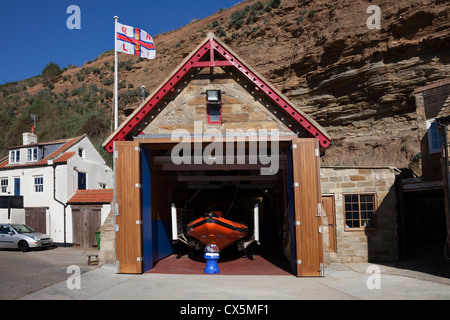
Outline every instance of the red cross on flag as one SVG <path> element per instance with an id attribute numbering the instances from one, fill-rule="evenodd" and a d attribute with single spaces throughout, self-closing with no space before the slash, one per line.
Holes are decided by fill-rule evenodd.
<path id="1" fill-rule="evenodd" d="M 156 56 L 155 48 L 152 37 L 148 33 L 143 30 L 129 26 L 117 23 L 116 30 L 116 51 L 131 54 L 144 58 L 150 59 L 154 59 Z"/>

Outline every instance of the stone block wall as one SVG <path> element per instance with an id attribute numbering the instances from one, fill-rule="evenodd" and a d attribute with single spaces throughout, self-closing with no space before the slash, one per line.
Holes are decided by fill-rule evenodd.
<path id="1" fill-rule="evenodd" d="M 398 260 L 397 212 L 397 202 L 395 184 L 396 169 L 387 167 L 381 168 L 329 167 L 321 167 L 321 185 L 322 195 L 333 195 L 335 203 L 336 235 L 337 246 L 336 253 L 327 251 L 329 237 L 327 216 L 323 214 L 324 238 L 324 245 L 326 256 L 330 256 L 331 261 L 342 262 L 389 262 Z M 365 194 L 375 194 L 376 203 L 375 226 L 358 229 L 351 229 L 345 226 L 344 194 Z"/>
<path id="2" fill-rule="evenodd" d="M 101 234 L 101 238 L 99 256 L 99 260 L 101 265 L 115 266 L 115 242 L 114 219 L 114 214 L 113 210 L 114 206 L 112 202 L 111 206 L 111 210 L 100 229 Z"/>
<path id="3" fill-rule="evenodd" d="M 206 67 L 203 71 L 193 71 L 192 77 L 186 76 L 187 80 L 177 85 L 174 92 L 159 103 L 157 108 L 147 116 L 146 127 L 141 128 L 145 134 L 172 134 L 175 129 L 184 129 L 192 133 L 199 129 L 205 131 L 209 129 L 219 130 L 223 135 L 229 130 L 237 132 L 253 130 L 257 132 L 261 130 L 272 130 L 276 129 L 281 132 L 300 131 L 300 136 L 306 136 L 306 132 L 290 119 L 260 92 L 255 90 L 254 86 L 234 72 L 226 72 L 220 68 L 215 68 L 212 77 Z M 222 121 L 221 125 L 213 124 L 208 124 L 207 117 L 206 90 L 218 90 L 222 90 Z"/>

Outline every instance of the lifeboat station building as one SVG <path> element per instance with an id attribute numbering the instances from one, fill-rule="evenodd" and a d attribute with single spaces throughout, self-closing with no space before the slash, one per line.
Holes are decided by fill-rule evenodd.
<path id="1" fill-rule="evenodd" d="M 324 276 L 326 264 L 331 260 L 352 261 L 368 261 L 371 255 L 386 260 L 396 260 L 395 216 L 396 198 L 390 199 L 389 189 L 394 183 L 396 171 L 392 168 L 320 168 L 320 157 L 330 145 L 331 139 L 324 129 L 307 115 L 215 36 L 209 35 L 140 105 L 110 136 L 104 143 L 104 148 L 113 154 L 115 165 L 115 202 L 113 215 L 114 249 L 113 258 L 117 273 L 149 273 L 168 257 L 201 248 L 189 246 L 192 242 L 186 234 L 186 224 L 211 211 L 234 222 L 249 224 L 249 238 L 245 252 L 268 257 L 276 257 L 286 271 L 296 276 Z M 221 260 L 244 259 L 249 266 L 258 259 L 236 256 L 233 245 L 221 252 Z M 368 230 L 381 202 L 389 204 L 380 215 L 378 223 L 391 227 Z M 204 267 L 201 253 L 199 260 L 186 254 L 199 263 L 199 270 Z"/>

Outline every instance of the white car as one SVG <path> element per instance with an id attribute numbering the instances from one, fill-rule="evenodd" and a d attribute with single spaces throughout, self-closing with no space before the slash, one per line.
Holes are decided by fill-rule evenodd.
<path id="1" fill-rule="evenodd" d="M 39 248 L 48 247 L 53 245 L 53 240 L 49 235 L 38 232 L 26 225 L 22 224 L 0 224 L 0 248 L 11 248 L 20 249 L 24 252 L 28 251 L 32 248 Z"/>

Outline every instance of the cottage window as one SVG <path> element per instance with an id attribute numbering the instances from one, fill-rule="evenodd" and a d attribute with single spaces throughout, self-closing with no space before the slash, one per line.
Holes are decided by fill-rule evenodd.
<path id="1" fill-rule="evenodd" d="M 376 207 L 374 194 L 345 194 L 344 199 L 345 229 L 360 229 L 373 226 L 374 216 Z"/>
<path id="2" fill-rule="evenodd" d="M 38 155 L 38 149 L 36 148 L 30 148 L 28 149 L 27 150 L 27 161 L 37 161 Z"/>
<path id="3" fill-rule="evenodd" d="M 78 148 L 78 154 L 80 158 L 85 159 L 85 150 L 82 148 Z"/>
<path id="4" fill-rule="evenodd" d="M 0 193 L 7 193 L 8 189 L 8 178 L 0 178 Z"/>
<path id="5" fill-rule="evenodd" d="M 10 163 L 19 163 L 20 161 L 20 150 L 12 150 L 10 153 Z"/>
<path id="6" fill-rule="evenodd" d="M 43 176 L 37 176 L 35 177 L 34 178 L 34 191 L 37 192 L 43 192 L 43 187 L 44 189 L 43 182 Z"/>
<path id="7" fill-rule="evenodd" d="M 441 152 L 442 142 L 442 137 L 440 133 L 439 132 L 437 122 L 433 119 L 429 119 L 431 120 L 427 120 L 427 127 L 428 139 L 429 153 L 437 153 Z"/>

